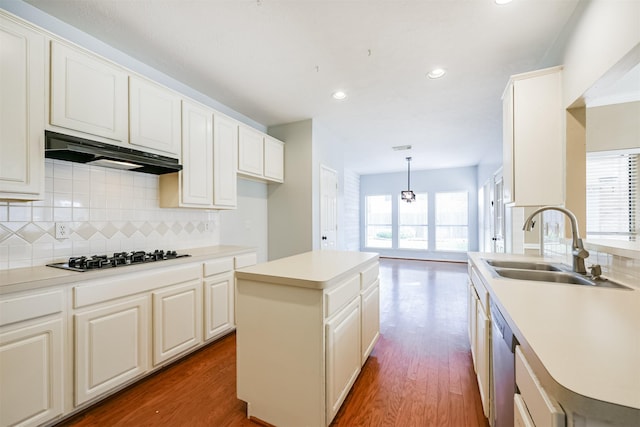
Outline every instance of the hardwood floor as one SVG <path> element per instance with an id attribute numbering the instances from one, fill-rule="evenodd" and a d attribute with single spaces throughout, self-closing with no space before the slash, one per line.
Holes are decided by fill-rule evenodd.
<path id="1" fill-rule="evenodd" d="M 467 264 L 382 259 L 380 271 L 381 295 L 381 336 L 352 390 L 332 423 L 333 427 L 378 426 L 420 426 L 459 427 L 489 426 L 483 414 L 477 384 L 473 370 L 467 335 Z M 60 425 L 74 426 L 257 426 L 246 418 L 246 405 L 236 398 L 235 334 L 231 334 L 195 353 L 187 358 L 136 384 Z"/>

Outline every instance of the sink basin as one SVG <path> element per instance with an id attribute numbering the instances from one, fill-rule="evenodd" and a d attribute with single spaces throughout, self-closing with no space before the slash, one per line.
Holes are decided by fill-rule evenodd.
<path id="1" fill-rule="evenodd" d="M 586 278 L 572 273 L 557 271 L 523 270 L 523 269 L 494 268 L 496 272 L 499 276 L 512 279 L 527 280 L 560 283 L 582 285 L 595 286 L 596 284 L 592 281 Z"/>
<path id="2" fill-rule="evenodd" d="M 512 279 L 548 282 L 553 283 L 557 283 L 603 287 L 630 290 L 630 288 L 604 278 L 590 278 L 572 272 L 558 271 L 548 271 L 504 268 L 494 268 L 495 273 L 499 276 Z"/>
<path id="3" fill-rule="evenodd" d="M 491 260 L 484 260 L 487 264 L 493 267 L 515 269 L 533 270 L 552 271 L 561 271 L 563 270 L 560 266 L 552 264 L 539 263 L 522 261 L 513 261 Z"/>

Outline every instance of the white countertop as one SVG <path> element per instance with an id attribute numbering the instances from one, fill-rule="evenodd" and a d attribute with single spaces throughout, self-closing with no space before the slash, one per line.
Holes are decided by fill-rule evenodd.
<path id="1" fill-rule="evenodd" d="M 44 266 L 0 270 L 0 295 L 15 292 L 67 284 L 94 279 L 135 272 L 156 268 L 160 266 L 168 266 L 201 261 L 212 258 L 237 255 L 244 253 L 255 251 L 255 248 L 236 246 L 211 246 L 189 249 L 180 249 L 180 253 L 190 254 L 192 256 L 157 262 L 140 264 L 117 268 L 79 272 Z"/>
<path id="2" fill-rule="evenodd" d="M 498 305 L 525 350 L 525 356 L 534 356 L 558 386 L 555 390 L 577 407 L 584 407 L 594 403 L 591 399 L 628 407 L 624 419 L 640 420 L 640 289 L 627 290 L 510 279 L 492 276 L 490 269 L 481 259 L 528 259 L 540 261 L 545 259 L 504 254 L 469 253 L 470 262 L 475 265 L 492 297 Z"/>
<path id="3" fill-rule="evenodd" d="M 378 253 L 348 251 L 312 251 L 237 270 L 236 277 L 242 279 L 318 289 L 324 289 L 332 286 L 357 270 L 364 264 L 378 260 Z"/>

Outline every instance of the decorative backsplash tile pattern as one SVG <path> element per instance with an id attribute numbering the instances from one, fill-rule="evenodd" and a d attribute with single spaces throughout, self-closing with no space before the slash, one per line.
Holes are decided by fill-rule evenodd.
<path id="1" fill-rule="evenodd" d="M 158 192 L 158 177 L 154 175 L 111 169 L 56 160 L 45 159 L 45 200 L 29 202 L 0 202 L 0 269 L 35 266 L 75 256 L 135 250 L 178 249 L 215 245 L 220 242 L 218 211 L 194 209 L 167 209 L 159 207 Z M 69 239 L 55 239 L 55 223 L 62 223 L 69 231 Z"/>

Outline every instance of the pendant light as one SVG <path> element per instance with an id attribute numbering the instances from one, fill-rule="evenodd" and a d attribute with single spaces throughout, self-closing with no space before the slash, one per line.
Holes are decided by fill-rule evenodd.
<path id="1" fill-rule="evenodd" d="M 416 200 L 415 194 L 410 188 L 410 163 L 412 159 L 412 157 L 406 157 L 408 169 L 407 179 L 408 181 L 407 190 L 403 191 L 401 191 L 401 198 L 409 203 L 410 203 Z"/>

